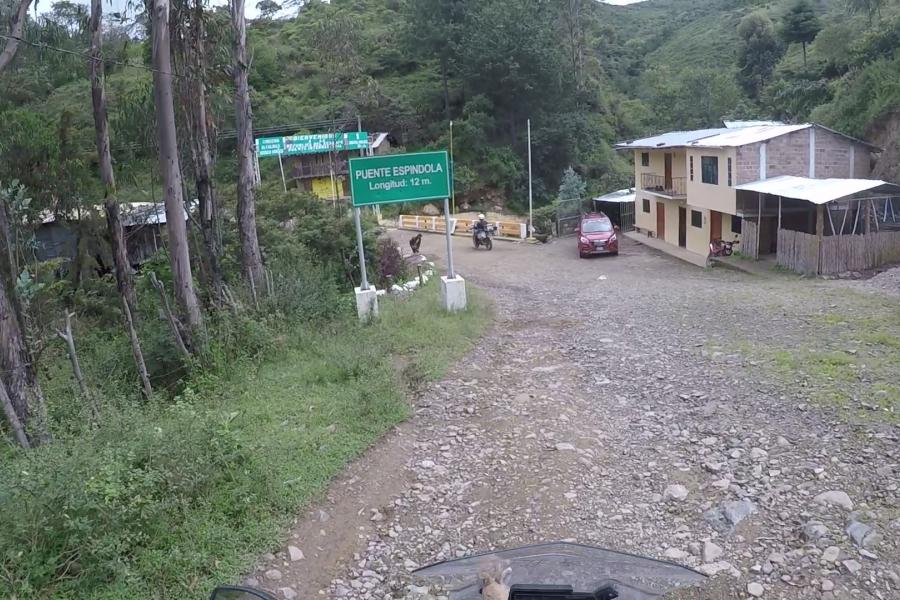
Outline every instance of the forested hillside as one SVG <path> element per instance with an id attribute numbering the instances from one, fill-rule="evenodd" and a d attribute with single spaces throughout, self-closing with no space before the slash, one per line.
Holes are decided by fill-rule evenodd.
<path id="1" fill-rule="evenodd" d="M 391 131 L 409 148 L 449 146 L 449 120 L 454 122 L 458 193 L 472 201 L 500 197 L 521 208 L 524 188 L 525 119 L 532 118 L 538 199 L 548 202 L 564 168 L 570 164 L 587 179 L 592 193 L 628 184 L 629 167 L 610 150 L 614 141 L 659 130 L 713 125 L 723 116 L 742 118 L 813 119 L 846 132 L 883 141 L 885 129 L 900 102 L 900 59 L 896 54 L 900 32 L 900 12 L 894 0 L 837 0 L 806 4 L 814 21 L 806 55 L 785 29 L 795 0 L 762 3 L 727 0 L 651 0 L 622 8 L 585 0 L 548 1 L 532 0 L 333 0 L 330 4 L 314 0 L 300 5 L 294 19 L 259 18 L 250 27 L 252 97 L 257 129 L 361 116 L 366 129 Z M 91 145 L 90 105 L 84 61 L 48 48 L 26 47 L 3 80 L 0 178 L 24 180 L 32 188 L 64 187 L 68 194 L 90 195 L 92 177 L 79 168 L 79 153 Z M 151 169 L 144 164 L 151 153 L 150 72 L 123 64 L 146 65 L 149 54 L 139 14 L 136 25 L 128 18 L 108 22 L 110 106 L 115 165 L 128 176 L 128 194 L 139 200 L 153 196 Z M 86 49 L 85 8 L 60 1 L 28 28 L 28 39 L 78 52 Z M 223 134 L 230 129 L 227 10 L 219 8 L 208 13 L 210 56 L 215 118 Z M 229 155 L 228 135 L 219 141 L 224 159 Z M 279 8 L 273 3 L 260 3 L 264 16 Z"/>

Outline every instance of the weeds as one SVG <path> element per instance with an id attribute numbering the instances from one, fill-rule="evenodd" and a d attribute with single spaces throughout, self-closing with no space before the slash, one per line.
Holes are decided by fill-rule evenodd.
<path id="1" fill-rule="evenodd" d="M 205 376 L 185 377 L 172 403 L 135 404 L 120 397 L 107 400 L 101 425 L 96 430 L 62 431 L 54 444 L 38 450 L 11 454 L 0 465 L 0 512 L 16 517 L 0 519 L 0 596 L 24 599 L 43 597 L 109 599 L 146 597 L 202 597 L 217 582 L 234 581 L 253 559 L 276 543 L 281 530 L 345 465 L 409 413 L 404 387 L 439 377 L 452 359 L 472 346 L 489 318 L 477 292 L 470 294 L 470 310 L 451 316 L 440 309 L 436 285 L 430 284 L 406 300 L 384 299 L 380 320 L 361 326 L 349 310 L 332 319 L 244 322 L 229 318 L 211 326 L 230 339 L 211 347 Z M 244 340 L 252 352 L 242 357 L 232 351 L 236 340 Z M 403 373 L 394 372 L 392 357 L 403 357 Z M 65 392 L 65 378 L 60 375 L 54 394 Z M 266 343 L 265 331 L 278 331 L 277 340 Z"/>

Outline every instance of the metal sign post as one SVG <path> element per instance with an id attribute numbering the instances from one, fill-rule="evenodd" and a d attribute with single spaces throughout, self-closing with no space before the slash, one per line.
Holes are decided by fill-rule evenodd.
<path id="1" fill-rule="evenodd" d="M 360 289 L 363 291 L 369 291 L 369 286 L 367 276 L 364 251 L 363 235 L 362 233 L 360 209 L 358 207 L 354 209 L 354 216 L 356 229 L 357 243 L 357 247 L 360 260 L 361 282 Z"/>
<path id="2" fill-rule="evenodd" d="M 278 156 L 281 175 L 284 191 L 287 192 L 286 182 L 285 177 L 282 158 L 281 154 L 278 155 Z"/>
<path id="3" fill-rule="evenodd" d="M 451 216 L 449 203 L 449 199 L 444 198 L 445 229 L 448 261 L 448 279 L 456 279 L 453 261 L 451 230 Z"/>
<path id="4" fill-rule="evenodd" d="M 351 158 L 349 162 L 349 178 L 352 201 L 359 222 L 359 208 L 363 206 L 377 207 L 382 204 L 402 202 L 417 202 L 433 200 L 442 200 L 444 204 L 445 232 L 447 246 L 448 276 L 441 276 L 441 294 L 444 307 L 450 312 L 466 309 L 466 295 L 465 280 L 456 274 L 453 263 L 451 230 L 452 222 L 450 207 L 451 188 L 448 156 L 446 151 L 427 152 Z M 357 306 L 361 319 L 370 312 L 365 307 L 366 299 L 360 297 L 368 292 L 362 287 L 357 290 Z M 361 227 L 357 225 L 359 250 L 362 254 L 362 242 Z M 369 293 L 375 294 L 374 289 L 369 289 Z"/>

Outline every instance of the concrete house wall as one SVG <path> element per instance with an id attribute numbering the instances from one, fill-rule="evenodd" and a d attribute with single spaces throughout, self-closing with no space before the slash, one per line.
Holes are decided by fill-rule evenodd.
<path id="1" fill-rule="evenodd" d="M 736 209 L 736 193 L 734 189 L 735 182 L 736 154 L 735 149 L 731 148 L 722 149 L 710 148 L 692 148 L 687 153 L 688 167 L 690 171 L 690 161 L 693 157 L 694 169 L 693 177 L 688 177 L 687 188 L 688 201 L 691 205 L 724 212 L 734 213 Z M 718 185 L 708 184 L 702 182 L 702 159 L 705 155 L 718 158 Z M 732 185 L 728 185 L 728 159 L 732 160 Z"/>

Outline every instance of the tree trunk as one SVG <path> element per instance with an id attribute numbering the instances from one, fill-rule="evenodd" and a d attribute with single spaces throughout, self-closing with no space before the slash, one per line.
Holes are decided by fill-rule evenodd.
<path id="1" fill-rule="evenodd" d="M 254 144 L 252 126 L 252 111 L 250 101 L 248 76 L 249 66 L 247 58 L 246 43 L 245 0 L 232 0 L 231 13 L 234 38 L 233 53 L 233 68 L 235 84 L 235 104 L 237 139 L 238 167 L 238 202 L 237 206 L 242 265 L 245 277 L 258 288 L 263 281 L 263 266 L 258 242 L 255 215 L 254 162 Z"/>
<path id="2" fill-rule="evenodd" d="M 16 427 L 21 427 L 32 446 L 38 443 L 50 441 L 43 396 L 35 376 L 32 359 L 25 337 L 25 324 L 13 285 L 14 274 L 9 259 L 12 242 L 10 238 L 10 217 L 5 204 L 0 204 L 0 268 L 0 381 L 4 386 L 9 400 L 8 404 L 17 417 L 18 423 L 8 418 L 11 427 L 15 433 Z"/>
<path id="3" fill-rule="evenodd" d="M 191 334 L 200 326 L 202 320 L 200 306 L 193 283 L 183 201 L 181 169 L 179 165 L 174 106 L 171 52 L 168 17 L 169 9 L 168 0 L 152 0 L 152 22 L 153 44 L 152 52 L 154 95 L 161 178 L 163 182 L 171 267 L 173 274 L 175 296 Z"/>
<path id="4" fill-rule="evenodd" d="M 215 128 L 209 116 L 209 96 L 205 79 L 205 64 L 203 6 L 201 0 L 196 0 L 191 14 L 188 46 L 185 53 L 187 72 L 191 74 L 187 88 L 191 91 L 191 97 L 185 99 L 191 130 L 191 151 L 199 205 L 200 227 L 203 240 L 205 264 L 213 297 L 216 303 L 222 303 L 224 281 L 221 266 L 221 249 L 219 243 L 219 215 L 218 202 L 212 176 L 214 163 L 213 150 L 215 143 Z"/>
<path id="5" fill-rule="evenodd" d="M 21 421 L 13 406 L 5 385 L 0 377 L 0 403 L 2 403 L 4 414 L 15 439 L 22 448 L 30 449 L 31 445 Z"/>
<path id="6" fill-rule="evenodd" d="M 104 202 L 108 232 L 111 244 L 118 292 L 128 302 L 130 310 L 134 315 L 137 305 L 132 274 L 127 255 L 127 251 L 123 227 L 121 223 L 119 206 L 116 195 L 116 187 L 110 150 L 107 109 L 102 58 L 102 7 L 101 0 L 92 0 L 90 21 L 91 37 L 91 46 L 90 75 L 93 115 L 95 127 L 95 140 L 98 154 L 101 179 L 104 185 Z"/>
<path id="7" fill-rule="evenodd" d="M 18 7 L 12 17 L 9 36 L 3 49 L 0 53 L 0 72 L 2 72 L 14 58 L 18 48 L 19 40 L 23 35 L 26 22 L 28 9 L 32 0 L 20 0 Z"/>

